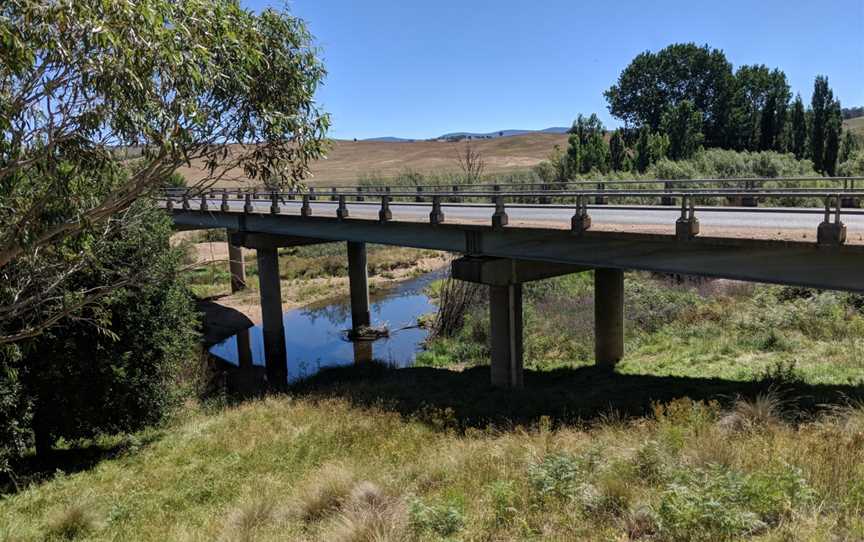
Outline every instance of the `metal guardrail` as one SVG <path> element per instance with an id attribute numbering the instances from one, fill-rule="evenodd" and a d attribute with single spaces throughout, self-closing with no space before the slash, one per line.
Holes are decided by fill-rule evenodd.
<path id="1" fill-rule="evenodd" d="M 491 225 L 498 229 L 508 224 L 507 204 L 536 198 L 539 203 L 529 207 L 551 206 L 551 196 L 562 202 L 553 207 L 574 209 L 570 230 L 579 236 L 591 227 L 591 219 L 588 213 L 589 199 L 595 206 L 608 204 L 610 200 L 633 198 L 660 198 L 660 205 L 670 207 L 680 201 L 681 214 L 676 223 L 676 236 L 683 241 L 699 234 L 695 202 L 713 198 L 726 198 L 744 207 L 747 212 L 766 212 L 755 207 L 760 200 L 791 198 L 819 198 L 825 209 L 809 208 L 809 212 L 825 213 L 817 233 L 818 243 L 825 245 L 839 245 L 846 241 L 846 229 L 840 219 L 843 207 L 857 207 L 860 199 L 864 197 L 864 189 L 854 189 L 854 181 L 864 181 L 864 177 L 821 178 L 817 180 L 839 184 L 837 188 L 766 188 L 760 185 L 766 182 L 814 181 L 818 178 L 704 179 L 686 181 L 692 184 L 711 183 L 745 183 L 745 188 L 704 188 L 674 189 L 666 185 L 663 189 L 612 189 L 608 188 L 539 190 L 505 190 L 503 185 L 493 185 L 491 190 L 480 189 L 488 185 L 478 185 L 472 190 L 446 190 L 424 191 L 420 186 L 414 191 L 403 190 L 399 187 L 386 187 L 373 191 L 365 187 L 351 187 L 347 190 L 330 187 L 328 193 L 314 190 L 272 191 L 257 188 L 219 189 L 166 189 L 161 193 L 167 209 L 174 209 L 177 203 L 184 210 L 193 210 L 192 200 L 198 200 L 194 210 L 211 211 L 219 210 L 225 212 L 231 211 L 230 199 L 244 201 L 243 213 L 258 213 L 253 201 L 270 201 L 270 214 L 281 214 L 281 205 L 290 200 L 302 199 L 300 216 L 312 217 L 311 202 L 319 200 L 337 205 L 335 216 L 340 219 L 349 218 L 348 201 L 376 200 L 380 203 L 379 222 L 387 222 L 393 219 L 390 204 L 399 199 L 431 203 L 429 222 L 434 225 L 445 223 L 443 208 L 483 200 L 480 205 L 494 206 Z M 685 181 L 632 181 L 640 184 L 681 183 Z M 628 181 L 612 181 L 608 183 L 624 183 Z M 639 207 L 628 207 L 639 212 Z M 585 184 L 565 183 L 577 186 Z"/>

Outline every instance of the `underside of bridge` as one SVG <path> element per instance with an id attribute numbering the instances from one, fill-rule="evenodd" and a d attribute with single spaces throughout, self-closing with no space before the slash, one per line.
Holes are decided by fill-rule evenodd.
<path id="1" fill-rule="evenodd" d="M 502 387 L 519 387 L 523 385 L 522 283 L 567 274 L 593 270 L 595 285 L 595 362 L 610 369 L 624 356 L 623 271 L 641 270 L 860 292 L 864 291 L 864 278 L 860 272 L 864 263 L 864 246 L 821 246 L 813 243 L 720 238 L 709 238 L 583 231 L 578 236 L 569 231 L 515 227 L 499 228 L 462 224 L 422 224 L 410 222 L 380 222 L 342 218 L 255 215 L 224 212 L 173 211 L 174 223 L 185 229 L 228 228 L 230 235 L 232 288 L 245 286 L 241 247 L 256 249 L 257 255 L 268 380 L 272 383 L 285 383 L 286 354 L 278 263 L 278 248 L 337 241 L 345 242 L 349 269 L 352 328 L 355 332 L 370 325 L 366 242 L 442 250 L 465 255 L 452 263 L 452 277 L 489 287 L 491 339 L 491 384 Z"/>

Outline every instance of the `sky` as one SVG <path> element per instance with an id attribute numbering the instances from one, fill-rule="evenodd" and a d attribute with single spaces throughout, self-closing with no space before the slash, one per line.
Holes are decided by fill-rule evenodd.
<path id="1" fill-rule="evenodd" d="M 240 0 L 245 7 L 256 10 L 266 7 L 285 8 L 308 23 L 329 74 L 316 99 L 333 116 L 330 136 L 338 139 L 381 137 L 428 138 L 455 131 L 488 132 L 506 129 L 535 129 L 570 125 L 577 114 L 597 113 L 610 128 L 621 124 L 609 114 L 603 95 L 634 56 L 646 50 L 656 51 L 674 42 L 695 42 L 724 50 L 734 69 L 743 64 L 764 64 L 784 70 L 793 90 L 809 101 L 815 75 L 828 75 L 829 83 L 844 107 L 864 105 L 864 0 L 724 0 L 719 2 L 694 0 L 606 0 L 288 0 Z"/>

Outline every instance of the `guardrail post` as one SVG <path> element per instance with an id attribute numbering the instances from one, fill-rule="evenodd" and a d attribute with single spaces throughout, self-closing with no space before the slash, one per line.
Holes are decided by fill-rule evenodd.
<path id="1" fill-rule="evenodd" d="M 337 218 L 341 220 L 348 217 L 349 213 L 348 209 L 346 205 L 346 197 L 343 195 L 339 195 L 337 213 Z"/>
<path id="2" fill-rule="evenodd" d="M 254 209 L 253 205 L 252 204 L 252 194 L 248 193 L 247 192 L 245 196 L 244 213 L 249 214 L 253 213 Z"/>
<path id="3" fill-rule="evenodd" d="M 825 210 L 823 222 L 818 226 L 817 233 L 817 244 L 821 246 L 839 246 L 845 243 L 847 233 L 846 226 L 840 221 L 841 208 L 839 195 L 836 199 L 835 222 L 830 222 L 832 196 L 825 199 Z"/>
<path id="4" fill-rule="evenodd" d="M 312 216 L 312 212 L 310 204 L 309 195 L 304 194 L 302 198 L 302 204 L 300 213 L 302 217 L 308 217 Z"/>
<path id="5" fill-rule="evenodd" d="M 746 207 L 758 207 L 758 198 L 753 195 L 746 195 L 741 198 L 741 206 Z M 750 191 L 755 190 L 755 181 L 745 181 L 745 190 Z"/>
<path id="6" fill-rule="evenodd" d="M 688 196 L 682 197 L 681 214 L 680 218 L 676 222 L 676 238 L 680 241 L 687 241 L 698 235 L 700 230 L 699 222 L 695 217 L 695 209 L 692 197 Z"/>
<path id="7" fill-rule="evenodd" d="M 608 202 L 608 197 L 603 195 L 597 195 L 595 198 L 595 204 L 600 205 L 606 205 Z M 597 188 L 600 191 L 605 191 L 605 183 L 598 183 Z"/>
<path id="8" fill-rule="evenodd" d="M 309 194 L 310 200 L 314 201 L 318 198 L 317 197 L 315 194 L 315 188 L 313 187 L 309 187 Z"/>
<path id="9" fill-rule="evenodd" d="M 508 216 L 506 213 L 503 197 L 499 195 L 494 197 L 495 211 L 492 216 L 492 227 L 495 229 L 500 229 L 507 225 L 509 221 Z"/>
<path id="10" fill-rule="evenodd" d="M 441 208 L 441 197 L 436 195 L 432 199 L 432 210 L 429 217 L 430 219 L 430 223 L 434 225 L 440 224 L 444 222 L 444 214 Z"/>
<path id="11" fill-rule="evenodd" d="M 423 202 L 424 198 L 422 197 L 423 187 L 421 186 L 417 186 L 416 189 L 417 194 L 418 194 L 415 198 L 415 202 Z"/>
<path id="12" fill-rule="evenodd" d="M 674 197 L 665 195 L 661 197 L 661 206 L 670 206 L 674 205 Z M 672 184 L 668 182 L 664 182 L 664 191 L 670 192 L 672 188 Z"/>
<path id="13" fill-rule="evenodd" d="M 181 206 L 183 210 L 190 210 L 191 206 L 189 201 L 189 197 L 187 192 L 182 195 L 181 202 L 182 200 Z"/>
<path id="14" fill-rule="evenodd" d="M 841 202 L 841 207 L 846 208 L 859 208 L 859 203 L 858 198 L 851 196 L 843 196 Z M 844 190 L 854 190 L 855 180 L 844 180 Z"/>
<path id="15" fill-rule="evenodd" d="M 364 196 L 362 195 L 363 189 L 362 187 L 358 186 L 356 191 L 357 191 L 356 201 L 360 202 L 365 200 Z"/>
<path id="16" fill-rule="evenodd" d="M 209 207 L 206 193 L 201 195 L 200 211 L 208 211 Z"/>
<path id="17" fill-rule="evenodd" d="M 336 187 L 332 187 L 331 190 L 330 200 L 333 201 L 338 201 L 337 190 L 337 188 Z"/>
<path id="18" fill-rule="evenodd" d="M 551 197 L 547 195 L 544 195 L 539 198 L 539 204 L 551 204 Z M 550 185 L 545 183 L 540 185 L 541 192 L 548 192 L 550 189 Z"/>
<path id="19" fill-rule="evenodd" d="M 392 220 L 392 213 L 390 209 L 389 204 L 391 197 L 386 194 L 382 196 L 381 203 L 381 208 L 379 211 L 379 220 L 382 224 L 391 220 Z M 389 186 L 386 191 L 389 192 Z"/>
<path id="20" fill-rule="evenodd" d="M 271 191 L 271 201 L 270 214 L 279 214 L 280 210 L 279 205 L 279 197 L 277 191 Z"/>
<path id="21" fill-rule="evenodd" d="M 228 198 L 229 197 L 227 191 L 225 191 L 222 195 L 222 200 L 221 204 L 220 209 L 223 212 L 228 212 L 230 209 Z"/>
<path id="22" fill-rule="evenodd" d="M 582 233 L 590 228 L 591 224 L 591 219 L 587 212 L 587 204 L 586 204 L 583 196 L 577 196 L 576 210 L 571 220 L 571 233 L 578 235 L 582 235 Z"/>

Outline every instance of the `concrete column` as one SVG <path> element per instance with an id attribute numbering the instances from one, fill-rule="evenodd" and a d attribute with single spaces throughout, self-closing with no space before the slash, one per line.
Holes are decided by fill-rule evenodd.
<path id="1" fill-rule="evenodd" d="M 354 242 L 348 241 L 347 246 L 352 325 L 352 331 L 357 332 L 360 328 L 370 326 L 371 320 L 369 305 L 368 273 L 366 246 L 364 242 Z"/>
<path id="2" fill-rule="evenodd" d="M 494 387 L 521 388 L 523 384 L 522 287 L 520 283 L 502 286 L 490 286 L 491 360 L 491 382 Z"/>
<path id="3" fill-rule="evenodd" d="M 281 298 L 281 289 L 278 262 L 278 249 L 274 248 L 256 248 L 258 268 L 260 295 L 263 325 L 263 335 L 267 375 L 271 387 L 279 388 L 285 385 L 287 377 L 287 360 Z"/>
<path id="4" fill-rule="evenodd" d="M 246 289 L 246 277 L 244 255 L 241 247 L 235 246 L 230 243 L 230 233 L 229 236 L 228 248 L 229 262 L 229 267 L 231 278 L 231 289 L 232 293 Z"/>
<path id="5" fill-rule="evenodd" d="M 594 270 L 595 276 L 595 363 L 599 366 L 611 368 L 623 357 L 624 349 L 624 313 L 623 309 L 624 291 L 623 271 L 618 269 L 600 268 Z"/>

